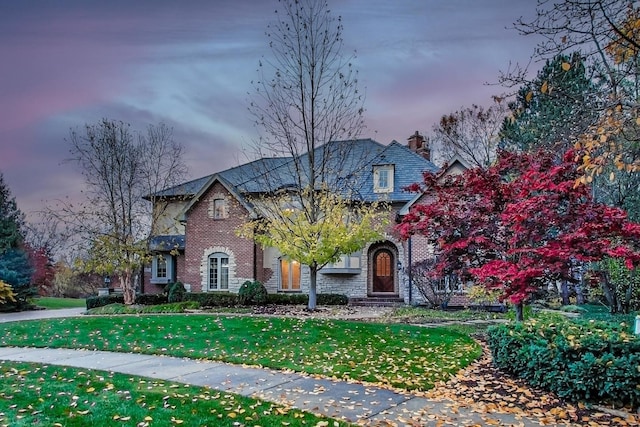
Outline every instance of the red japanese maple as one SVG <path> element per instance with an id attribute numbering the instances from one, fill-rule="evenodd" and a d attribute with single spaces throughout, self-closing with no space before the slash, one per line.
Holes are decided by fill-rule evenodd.
<path id="1" fill-rule="evenodd" d="M 571 278 L 571 269 L 576 263 L 599 260 L 606 256 L 624 258 L 629 266 L 640 263 L 640 225 L 629 222 L 624 211 L 594 202 L 587 186 L 575 184 L 578 177 L 577 166 L 570 151 L 560 163 L 549 153 L 519 154 L 502 152 L 494 166 L 487 169 L 471 169 L 458 176 L 443 177 L 427 173 L 424 178 L 425 203 L 417 204 L 397 227 L 404 239 L 415 233 L 424 236 L 436 249 L 437 261 L 433 275 L 454 274 L 483 283 L 488 287 L 502 289 L 502 298 L 520 306 L 534 292 L 550 280 L 567 280 Z"/>

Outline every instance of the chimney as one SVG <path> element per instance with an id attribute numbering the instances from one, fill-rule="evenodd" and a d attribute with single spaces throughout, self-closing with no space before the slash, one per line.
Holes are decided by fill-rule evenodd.
<path id="1" fill-rule="evenodd" d="M 428 141 L 421 135 L 416 130 L 413 135 L 408 138 L 408 148 L 426 159 L 430 161 L 430 157 L 431 153 Z"/>

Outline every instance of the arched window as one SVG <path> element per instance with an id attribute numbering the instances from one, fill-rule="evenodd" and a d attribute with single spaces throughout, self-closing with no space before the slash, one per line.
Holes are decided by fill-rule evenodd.
<path id="1" fill-rule="evenodd" d="M 292 261 L 282 258 L 280 260 L 280 289 L 283 291 L 300 291 L 300 285 L 301 267 L 299 261 Z"/>
<path id="2" fill-rule="evenodd" d="M 209 278 L 208 282 L 209 290 L 229 290 L 229 258 L 227 254 L 223 253 L 214 253 L 209 256 Z"/>

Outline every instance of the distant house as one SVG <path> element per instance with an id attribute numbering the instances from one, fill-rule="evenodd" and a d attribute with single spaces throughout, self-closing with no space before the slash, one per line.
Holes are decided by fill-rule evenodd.
<path id="1" fill-rule="evenodd" d="M 252 241 L 236 236 L 236 228 L 260 214 L 250 202 L 252 196 L 272 192 L 263 181 L 265 170 L 282 175 L 282 187 L 289 185 L 285 171 L 290 158 L 263 158 L 167 189 L 157 194 L 154 210 L 159 213 L 149 245 L 154 260 L 145 271 L 141 292 L 150 293 L 161 292 L 167 283 L 182 281 L 191 292 L 236 292 L 245 280 L 257 280 L 262 282 L 270 293 L 307 293 L 309 278 L 308 269 L 294 260 L 286 260 L 275 248 L 261 247 Z M 350 144 L 348 152 L 358 166 L 357 171 L 343 169 L 339 174 L 357 181 L 356 197 L 363 202 L 385 200 L 392 205 L 392 220 L 384 240 L 370 243 L 359 252 L 345 255 L 337 262 L 318 271 L 317 292 L 343 294 L 354 300 L 380 300 L 413 303 L 421 303 L 419 293 L 409 287 L 408 265 L 419 259 L 431 256 L 430 248 L 398 240 L 392 231 L 396 219 L 422 196 L 404 191 L 405 186 L 421 181 L 423 171 L 436 172 L 440 170 L 430 160 L 430 150 L 423 137 L 416 132 L 405 146 L 395 141 L 386 146 L 370 139 L 335 142 L 331 144 Z M 455 162 L 455 173 L 460 165 Z"/>

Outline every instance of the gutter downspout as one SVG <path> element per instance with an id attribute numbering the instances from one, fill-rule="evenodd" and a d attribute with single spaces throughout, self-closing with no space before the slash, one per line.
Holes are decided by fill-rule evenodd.
<path id="1" fill-rule="evenodd" d="M 411 235 L 408 239 L 408 273 L 409 295 L 409 305 L 413 304 L 412 303 L 412 267 L 411 269 L 412 263 L 412 242 Z"/>

